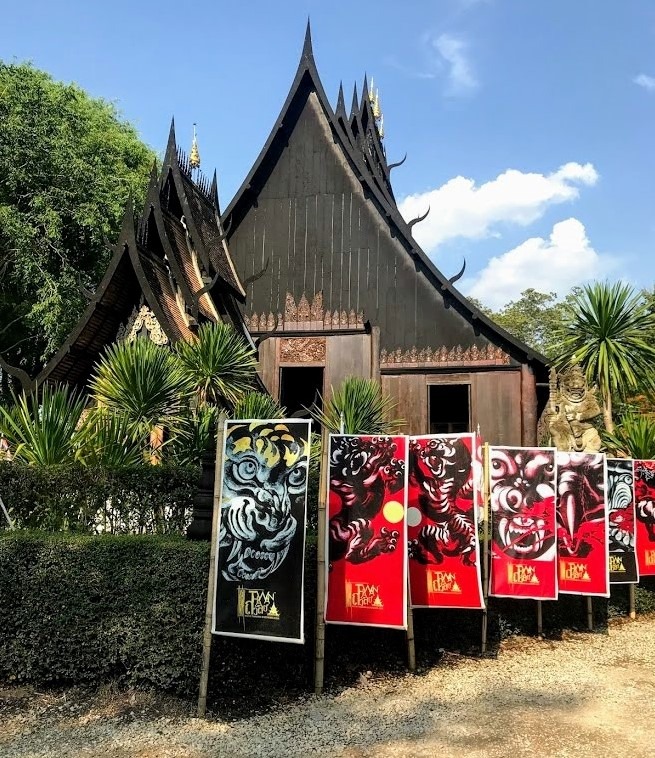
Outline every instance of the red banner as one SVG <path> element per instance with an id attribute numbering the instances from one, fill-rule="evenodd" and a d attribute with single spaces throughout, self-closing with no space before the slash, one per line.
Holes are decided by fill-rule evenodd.
<path id="1" fill-rule="evenodd" d="M 410 437 L 407 511 L 410 590 L 412 607 L 446 608 L 450 607 L 478 609 L 484 608 L 480 576 L 479 544 L 477 531 L 478 513 L 478 472 L 474 462 L 476 452 L 476 436 L 472 434 Z"/>
<path id="2" fill-rule="evenodd" d="M 558 573 L 559 589 L 561 593 L 609 597 L 609 538 L 605 455 L 601 453 L 557 452 L 558 492 L 557 515 Z"/>
<path id="3" fill-rule="evenodd" d="M 634 460 L 634 480 L 636 507 L 636 547 L 638 563 L 639 576 L 650 576 L 655 575 L 655 460 Z"/>
<path id="4" fill-rule="evenodd" d="M 327 553 L 328 554 L 325 622 L 388 627 L 405 629 L 407 625 L 407 530 L 406 513 L 407 437 L 332 435 L 330 439 L 329 472 L 329 498 L 327 512 Z"/>
<path id="5" fill-rule="evenodd" d="M 556 530 L 555 502 L 556 478 L 555 449 L 547 448 L 492 447 L 490 449 L 490 483 L 492 526 L 490 594 L 499 597 L 531 598 L 544 600 L 557 598 Z"/>

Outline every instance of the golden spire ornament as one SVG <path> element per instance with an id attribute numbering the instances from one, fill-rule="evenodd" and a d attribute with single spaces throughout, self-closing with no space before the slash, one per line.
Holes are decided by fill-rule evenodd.
<path id="1" fill-rule="evenodd" d="M 195 169 L 199 168 L 201 163 L 197 140 L 196 129 L 196 125 L 194 122 L 193 127 L 193 137 L 191 149 L 189 157 L 189 166 L 191 169 Z"/>
<path id="2" fill-rule="evenodd" d="M 375 95 L 372 101 L 372 111 L 375 118 L 379 119 L 382 115 L 380 103 L 379 92 L 380 91 L 376 90 Z"/>

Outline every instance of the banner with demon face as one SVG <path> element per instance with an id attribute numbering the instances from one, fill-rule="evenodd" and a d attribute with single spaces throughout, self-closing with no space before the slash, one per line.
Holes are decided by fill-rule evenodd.
<path id="1" fill-rule="evenodd" d="M 635 546 L 635 507 L 633 477 L 633 461 L 628 459 L 617 459 L 607 458 L 607 465 L 607 499 L 609 515 L 609 570 L 610 584 L 638 583 L 639 578 Z"/>
<path id="2" fill-rule="evenodd" d="M 407 539 L 406 504 L 407 438 L 400 436 L 370 436 L 332 435 L 330 439 L 329 466 L 329 494 L 327 512 L 327 535 L 326 622 L 388 627 L 405 629 L 407 625 Z"/>
<path id="3" fill-rule="evenodd" d="M 557 452 L 558 487 L 557 518 L 558 552 L 558 573 L 559 589 L 560 593 L 609 597 L 609 557 L 608 510 L 606 502 L 606 464 L 605 455 L 601 453 Z"/>
<path id="4" fill-rule="evenodd" d="M 655 460 L 634 460 L 634 480 L 636 511 L 636 546 L 639 576 L 650 576 L 655 575 Z"/>
<path id="5" fill-rule="evenodd" d="M 478 517 L 478 466 L 476 460 L 476 435 L 472 434 L 409 437 L 409 464 L 407 514 L 410 593 L 412 607 L 452 608 L 483 608 L 477 527 Z"/>
<path id="6" fill-rule="evenodd" d="M 556 477 L 555 449 L 547 448 L 494 447 L 490 448 L 490 485 L 492 528 L 490 594 L 499 597 L 512 597 L 544 600 L 557 599 L 556 529 L 555 503 Z"/>
<path id="7" fill-rule="evenodd" d="M 227 421 L 225 428 L 223 479 L 220 501 L 219 543 L 216 556 L 216 583 L 212 632 L 226 636 L 247 637 L 299 643 L 303 643 L 303 598 L 307 481 L 310 440 L 310 421 L 294 419 L 264 421 Z"/>

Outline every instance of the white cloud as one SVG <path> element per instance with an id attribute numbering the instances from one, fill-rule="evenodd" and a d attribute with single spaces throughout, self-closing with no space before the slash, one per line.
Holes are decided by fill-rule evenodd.
<path id="1" fill-rule="evenodd" d="M 446 67 L 447 85 L 446 94 L 457 96 L 472 93 L 479 85 L 468 56 L 468 44 L 461 36 L 445 33 L 436 38 L 428 39 L 429 44 L 438 52 L 440 67 Z"/>
<path id="2" fill-rule="evenodd" d="M 455 238 L 480 239 L 497 233 L 496 227 L 501 224 L 512 224 L 526 226 L 543 216 L 548 206 L 578 199 L 580 186 L 593 186 L 598 180 L 599 176 L 593 165 L 569 162 L 550 174 L 526 173 L 513 169 L 507 170 L 494 179 L 477 186 L 474 180 L 461 176 L 453 178 L 439 188 L 406 197 L 398 204 L 402 215 L 408 221 L 424 213 L 428 206 L 431 210 L 427 218 L 414 228 L 414 237 L 430 253 L 446 240 Z"/>
<path id="3" fill-rule="evenodd" d="M 641 73 L 633 79 L 633 83 L 649 91 L 655 91 L 655 77 L 653 77 L 643 73 Z"/>
<path id="4" fill-rule="evenodd" d="M 522 291 L 531 287 L 543 292 L 555 292 L 565 295 L 573 286 L 604 276 L 611 268 L 613 263 L 610 257 L 600 255 L 593 247 L 588 239 L 584 225 L 577 218 L 570 218 L 555 224 L 548 239 L 537 237 L 531 238 L 509 251 L 490 260 L 486 266 L 472 281 L 464 282 L 462 288 L 468 294 L 494 309 L 498 309 L 510 301 L 517 299 Z"/>

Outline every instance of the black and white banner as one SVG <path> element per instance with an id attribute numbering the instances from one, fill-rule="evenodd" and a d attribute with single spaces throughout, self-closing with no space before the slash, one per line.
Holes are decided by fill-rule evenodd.
<path id="1" fill-rule="evenodd" d="M 216 581 L 212 632 L 221 635 L 303 643 L 303 597 L 307 486 L 310 444 L 310 421 L 292 419 L 262 421 L 230 420 L 226 422 L 222 490 L 220 500 L 219 544 L 216 554 Z"/>
<path id="2" fill-rule="evenodd" d="M 607 458 L 609 525 L 609 567 L 611 584 L 637 583 L 639 579 L 635 543 L 635 510 L 633 461 L 629 459 L 619 459 Z"/>

